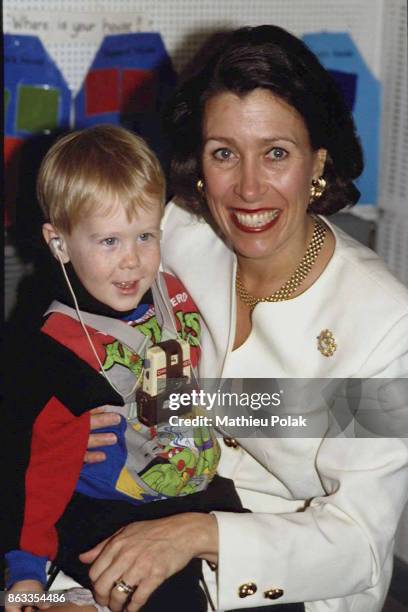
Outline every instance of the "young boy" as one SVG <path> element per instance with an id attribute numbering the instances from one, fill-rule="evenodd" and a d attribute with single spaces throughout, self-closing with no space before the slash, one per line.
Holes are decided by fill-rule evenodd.
<path id="1" fill-rule="evenodd" d="M 134 389 L 141 384 L 146 347 L 168 338 L 181 337 L 190 344 L 192 367 L 198 363 L 200 325 L 196 307 L 177 278 L 157 273 L 160 260 L 160 224 L 164 201 L 164 180 L 158 161 L 141 139 L 121 128 L 104 125 L 66 135 L 51 148 L 41 166 L 38 181 L 38 198 L 46 219 L 42 233 L 61 269 L 62 286 L 41 330 L 35 333 L 10 357 L 13 373 L 10 387 L 6 392 L 6 413 L 9 419 L 13 475 L 10 481 L 10 522 L 7 538 L 8 588 L 41 592 L 46 583 L 46 561 L 51 560 L 85 587 L 90 588 L 87 567 L 78 560 L 79 553 L 87 550 L 128 523 L 187 511 L 240 510 L 238 497 L 215 476 L 220 452 L 214 433 L 204 427 L 185 430 L 162 423 L 146 426 L 138 420 Z M 200 565 L 193 561 L 176 580 L 170 579 L 150 599 L 143 610 L 164 611 L 174 598 L 178 610 L 206 610 L 205 598 L 199 587 Z M 100 464 L 82 465 L 89 433 L 90 409 L 104 405 L 122 415 L 119 426 L 108 429 L 118 435 L 118 444 L 104 449 L 108 459 Z"/>

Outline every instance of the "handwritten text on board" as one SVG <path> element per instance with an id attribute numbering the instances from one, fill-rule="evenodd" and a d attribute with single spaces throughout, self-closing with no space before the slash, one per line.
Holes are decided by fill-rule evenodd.
<path id="1" fill-rule="evenodd" d="M 79 13 L 43 12 L 15 11 L 7 13 L 5 21 L 5 30 L 9 33 L 18 34 L 35 35 L 39 36 L 48 42 L 95 42 L 107 35 L 147 31 L 153 31 L 153 22 L 148 16 L 135 13 L 116 13 L 112 12 L 102 13 Z"/>

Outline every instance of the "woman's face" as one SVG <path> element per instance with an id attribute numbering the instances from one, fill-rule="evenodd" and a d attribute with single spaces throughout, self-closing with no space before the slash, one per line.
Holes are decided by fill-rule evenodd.
<path id="1" fill-rule="evenodd" d="M 309 221 L 306 213 L 310 198 L 310 188 L 312 180 L 322 175 L 326 151 L 322 149 L 315 151 L 311 149 L 308 132 L 302 118 L 296 110 L 281 99 L 262 89 L 257 89 L 241 97 L 229 92 L 218 94 L 207 102 L 203 119 L 203 150 L 202 163 L 206 197 L 212 216 L 226 238 L 239 255 L 250 258 L 268 258 L 304 240 Z"/>

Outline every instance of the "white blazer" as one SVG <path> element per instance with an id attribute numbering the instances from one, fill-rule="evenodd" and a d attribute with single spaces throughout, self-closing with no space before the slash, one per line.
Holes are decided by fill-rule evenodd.
<path id="1" fill-rule="evenodd" d="M 398 521 L 408 497 L 408 438 L 314 438 L 239 438 L 237 446 L 227 439 L 223 450 L 219 472 L 223 476 L 233 478 L 244 505 L 251 510 L 250 514 L 215 513 L 218 522 L 220 547 L 218 570 L 209 577 L 211 594 L 217 611 L 304 601 L 308 612 L 381 612 L 392 571 L 393 540 Z M 235 330 L 235 256 L 208 224 L 171 203 L 165 213 L 162 256 L 164 269 L 178 276 L 189 291 L 202 314 L 202 359 L 200 372 L 203 377 L 408 378 L 408 290 L 392 276 L 376 255 L 340 230 L 330 225 L 337 241 L 333 257 L 316 283 L 302 295 L 287 302 L 257 305 L 253 313 L 253 327 L 249 338 L 238 350 L 231 352 Z M 331 357 L 326 357 L 318 350 L 317 337 L 325 328 L 332 332 L 338 347 Z M 405 403 L 399 407 L 398 416 L 406 423 L 408 415 Z"/>

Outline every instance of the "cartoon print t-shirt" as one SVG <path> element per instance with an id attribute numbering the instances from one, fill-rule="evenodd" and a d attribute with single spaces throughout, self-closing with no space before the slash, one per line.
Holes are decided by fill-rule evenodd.
<path id="1" fill-rule="evenodd" d="M 76 488 L 79 493 L 102 499 L 125 499 L 137 504 L 196 493 L 205 489 L 215 474 L 220 456 L 220 451 L 215 434 L 210 428 L 202 426 L 172 426 L 167 421 L 151 427 L 146 426 L 139 421 L 131 401 L 123 407 L 111 407 L 122 416 L 119 426 L 99 430 L 116 433 L 119 443 L 102 448 L 108 458 L 103 463 L 83 465 Z M 105 372 L 122 392 L 133 388 L 136 381 L 141 379 L 144 355 L 135 353 L 117 339 L 88 326 L 89 333 Z M 189 295 L 174 277 L 166 274 L 166 283 L 180 336 L 189 343 L 192 367 L 196 367 L 199 357 L 200 329 L 199 313 Z M 98 371 L 100 367 L 89 347 L 88 341 L 79 322 L 62 313 L 52 313 L 41 330 L 63 344 Z M 127 317 L 127 323 L 139 331 L 154 344 L 162 341 L 162 332 L 152 303 L 138 306 L 135 319 Z"/>

